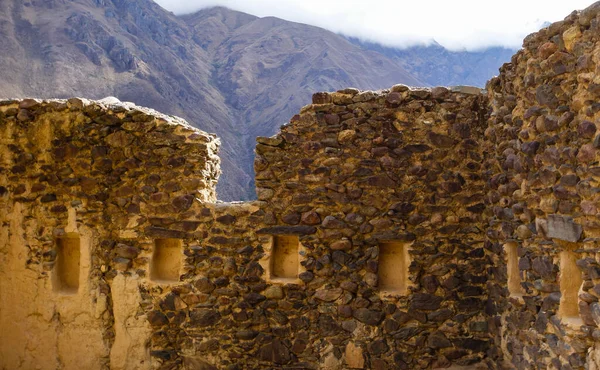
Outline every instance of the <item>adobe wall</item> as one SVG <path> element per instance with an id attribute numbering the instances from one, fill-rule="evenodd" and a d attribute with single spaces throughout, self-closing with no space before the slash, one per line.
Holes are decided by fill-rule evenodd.
<path id="1" fill-rule="evenodd" d="M 524 42 L 524 47 L 488 86 L 492 112 L 485 138 L 491 142 L 491 155 L 487 167 L 494 168 L 487 199 L 490 209 L 490 226 L 487 233 L 489 239 L 488 250 L 497 255 L 496 266 L 491 272 L 489 285 L 490 303 L 486 309 L 492 316 L 490 324 L 499 351 L 515 368 L 596 369 L 600 365 L 598 348 L 600 316 L 600 268 L 598 251 L 600 232 L 598 217 L 600 168 L 598 164 L 600 102 L 600 5 L 596 3 L 580 13 L 573 13 L 564 20 L 527 37 Z M 516 255 L 513 260 L 517 267 L 507 275 L 506 265 L 511 258 L 502 251 L 505 244 L 512 244 Z M 510 275 L 517 284 L 507 290 L 507 280 Z"/>

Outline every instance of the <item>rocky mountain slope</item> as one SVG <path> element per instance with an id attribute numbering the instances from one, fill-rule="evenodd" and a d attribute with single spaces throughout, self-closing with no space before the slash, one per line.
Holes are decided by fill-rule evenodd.
<path id="1" fill-rule="evenodd" d="M 192 15 L 176 16 L 149 0 L 1 0 L 0 5 L 0 97 L 63 97 L 82 96 L 95 99 L 111 96 L 184 118 L 197 127 L 218 134 L 223 143 L 221 151 L 223 173 L 218 189 L 220 199 L 229 200 L 253 198 L 252 162 L 255 136 L 270 136 L 307 102 L 314 91 L 328 91 L 351 86 L 363 89 L 376 89 L 399 83 L 419 86 L 428 84 L 407 71 L 401 59 L 351 42 L 343 37 L 319 28 L 286 21 L 272 17 L 260 18 L 222 8 L 206 9 Z"/>
<path id="2" fill-rule="evenodd" d="M 414 76 L 432 86 L 443 86 L 466 85 L 485 87 L 486 82 L 493 76 L 497 75 L 499 67 L 510 60 L 517 50 L 503 47 L 496 47 L 475 51 L 451 51 L 436 43 L 426 46 L 415 46 L 404 49 L 383 46 L 375 43 L 363 42 L 355 38 L 349 38 L 349 40 L 367 50 L 378 52 L 392 59 L 398 60 L 402 66 Z"/>

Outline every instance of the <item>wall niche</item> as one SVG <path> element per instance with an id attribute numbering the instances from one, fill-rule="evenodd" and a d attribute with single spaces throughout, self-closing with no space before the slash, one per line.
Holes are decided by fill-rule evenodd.
<path id="1" fill-rule="evenodd" d="M 159 282 L 179 282 L 182 263 L 182 242 L 178 239 L 156 239 L 154 242 L 154 247 L 150 267 L 150 279 Z"/>
<path id="2" fill-rule="evenodd" d="M 521 278 L 519 266 L 518 243 L 511 242 L 504 244 L 504 251 L 506 256 L 507 276 L 507 284 L 509 292 L 511 296 L 521 296 L 524 294 L 524 290 L 521 284 Z"/>
<path id="3" fill-rule="evenodd" d="M 579 291 L 583 281 L 582 274 L 577 265 L 576 266 L 577 257 L 573 251 L 562 251 L 560 254 L 560 273 L 559 278 L 561 297 L 559 304 L 559 309 L 558 314 L 564 321 L 576 324 L 581 320 L 579 310 Z"/>
<path id="4" fill-rule="evenodd" d="M 299 238 L 295 235 L 276 235 L 272 237 L 272 245 L 270 263 L 270 279 L 290 280 L 294 280 L 298 278 L 299 268 Z"/>
<path id="5" fill-rule="evenodd" d="M 409 269 L 410 263 L 409 248 L 410 244 L 396 241 L 385 241 L 379 243 L 378 285 L 381 292 L 402 295 L 407 294 L 409 279 Z"/>
<path id="6" fill-rule="evenodd" d="M 74 233 L 69 233 L 62 237 L 56 239 L 56 250 L 57 254 L 52 277 L 54 291 L 66 294 L 77 294 L 79 287 L 80 269 L 81 247 L 80 238 L 78 234 Z"/>

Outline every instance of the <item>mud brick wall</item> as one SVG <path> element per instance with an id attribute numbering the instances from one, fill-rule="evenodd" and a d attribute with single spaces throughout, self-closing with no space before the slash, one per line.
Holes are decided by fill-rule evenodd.
<path id="1" fill-rule="evenodd" d="M 489 209 L 488 250 L 498 257 L 489 282 L 491 328 L 496 340 L 496 349 L 516 368 L 563 369 L 598 368 L 597 342 L 600 337 L 600 306 L 598 302 L 600 295 L 598 254 L 600 227 L 598 216 L 599 137 L 600 97 L 600 31 L 599 4 L 595 5 L 581 12 L 576 12 L 561 21 L 527 37 L 524 46 L 488 85 L 492 111 L 486 135 L 491 144 L 488 167 L 493 168 L 494 175 L 489 179 L 490 190 L 486 199 Z M 517 283 L 508 290 L 507 279 Z M 508 263 L 516 266 L 511 272 Z M 506 248 L 513 248 L 512 252 L 505 253 Z"/>

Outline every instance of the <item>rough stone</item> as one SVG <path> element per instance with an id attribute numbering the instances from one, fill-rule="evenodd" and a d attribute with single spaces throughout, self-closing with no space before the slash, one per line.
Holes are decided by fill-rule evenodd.
<path id="1" fill-rule="evenodd" d="M 570 242 L 577 242 L 581 238 L 582 232 L 582 226 L 574 222 L 572 218 L 567 216 L 555 215 L 548 215 L 547 232 L 548 237 L 562 240 Z"/>

